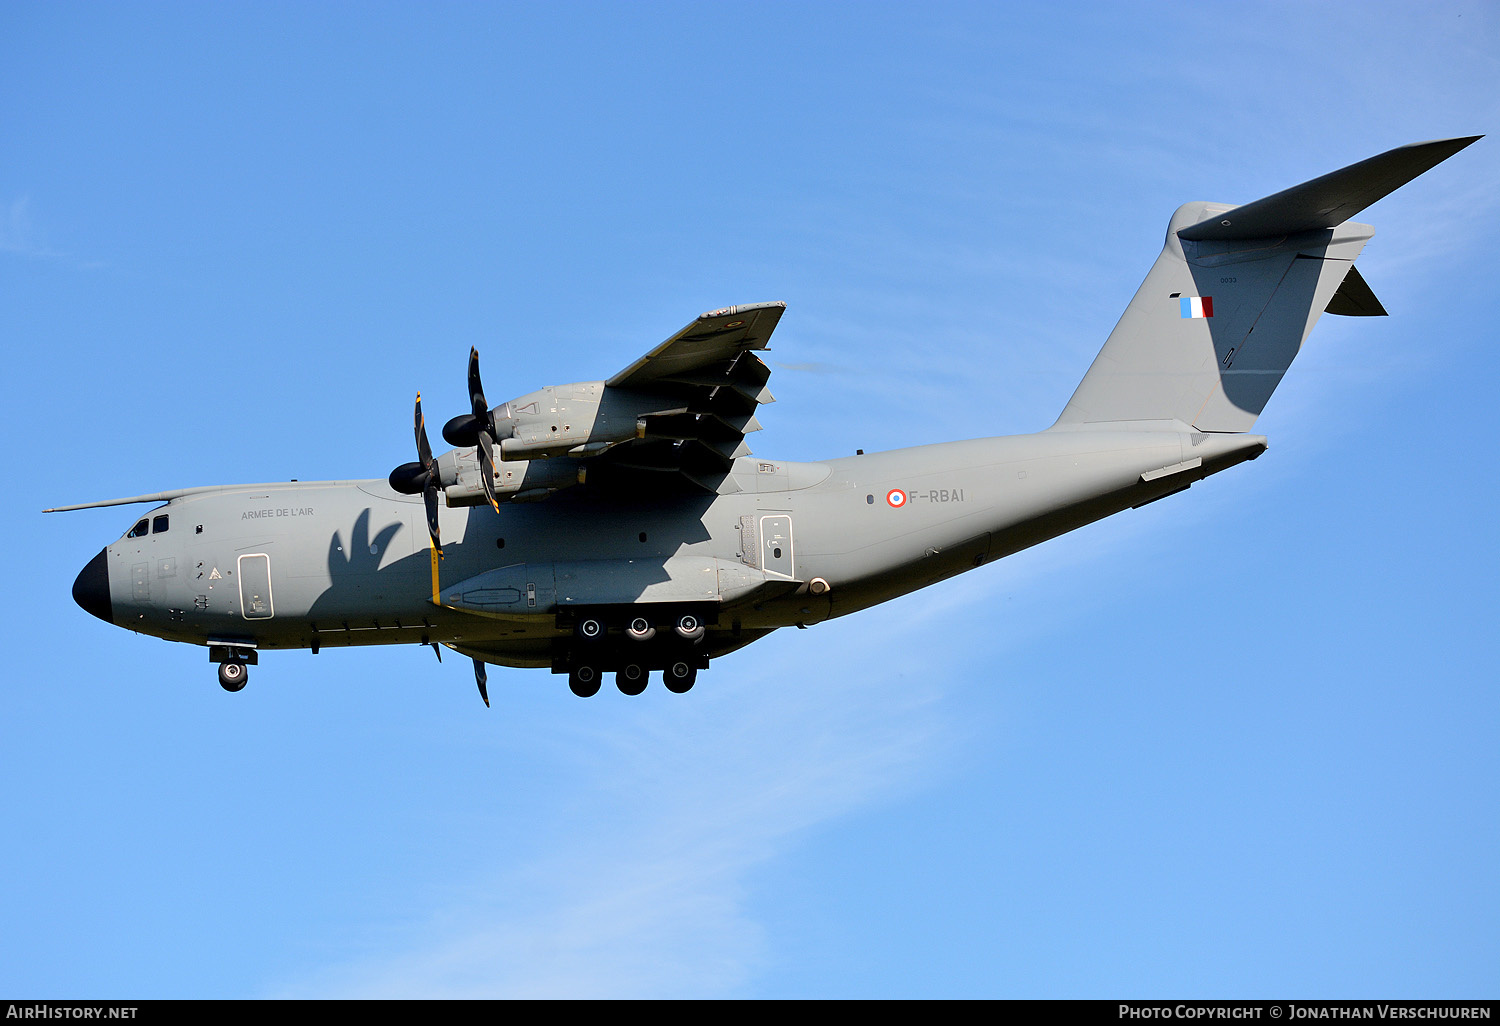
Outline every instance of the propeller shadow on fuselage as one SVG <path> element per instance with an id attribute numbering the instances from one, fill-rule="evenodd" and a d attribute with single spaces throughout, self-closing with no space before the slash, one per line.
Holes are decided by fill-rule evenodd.
<path id="1" fill-rule="evenodd" d="M 428 572 L 427 552 L 401 554 L 392 560 L 390 550 L 410 527 L 404 520 L 394 516 L 372 532 L 373 508 L 367 507 L 359 511 L 351 525 L 335 529 L 329 536 L 326 551 L 327 586 L 308 603 L 306 618 L 319 629 L 327 629 L 319 622 L 341 623 L 346 620 L 381 621 L 400 615 L 402 608 L 411 604 L 410 597 L 422 595 L 422 584 Z"/>
<path id="2" fill-rule="evenodd" d="M 487 505 L 469 506 L 459 551 L 472 544 L 474 548 L 454 562 L 478 572 L 514 563 L 627 559 L 638 561 L 663 560 L 675 555 L 684 547 L 712 541 L 712 534 L 704 521 L 717 496 L 700 492 L 659 494 L 617 495 L 585 485 L 554 493 L 546 502 L 502 503 L 498 512 Z"/>
<path id="3" fill-rule="evenodd" d="M 384 552 L 404 525 L 398 520 L 381 528 L 372 541 L 370 537 L 371 509 L 367 507 L 359 513 L 352 528 L 348 546 L 344 545 L 341 533 L 336 529 L 329 541 L 327 564 L 329 577 L 334 581 L 351 574 L 371 574 L 377 572 Z"/>
<path id="4" fill-rule="evenodd" d="M 571 574 L 564 564 L 628 562 L 630 586 L 642 588 L 672 579 L 665 562 L 689 546 L 714 541 L 705 520 L 716 496 L 706 494 L 620 497 L 583 487 L 553 496 L 547 503 L 503 504 L 498 512 L 485 504 L 465 509 L 462 529 L 445 532 L 439 575 L 443 586 L 455 585 L 490 570 L 517 564 L 531 564 L 551 582 L 555 568 L 566 577 Z M 326 620 L 330 626 L 358 618 L 361 622 L 443 615 L 474 616 L 430 607 L 431 558 L 424 531 L 420 538 L 402 533 L 418 529 L 399 516 L 366 507 L 327 536 L 326 549 L 327 588 L 311 600 L 305 616 L 316 625 Z M 390 550 L 406 541 L 411 548 L 399 556 Z"/>

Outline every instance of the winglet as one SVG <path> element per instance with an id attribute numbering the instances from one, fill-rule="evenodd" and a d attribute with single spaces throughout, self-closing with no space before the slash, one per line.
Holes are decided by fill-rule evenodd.
<path id="1" fill-rule="evenodd" d="M 1269 238 L 1336 226 L 1482 137 L 1474 136 L 1430 141 L 1399 147 L 1269 196 L 1232 209 L 1180 230 L 1177 236 L 1186 241 L 1233 240 Z"/>

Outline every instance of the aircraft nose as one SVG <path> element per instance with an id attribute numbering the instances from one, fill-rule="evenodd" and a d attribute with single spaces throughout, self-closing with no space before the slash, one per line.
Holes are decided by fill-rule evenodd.
<path id="1" fill-rule="evenodd" d="M 73 586 L 72 595 L 78 605 L 86 611 L 107 622 L 112 623 L 112 604 L 109 590 L 107 556 L 107 548 L 102 550 L 86 565 L 78 575 Z"/>

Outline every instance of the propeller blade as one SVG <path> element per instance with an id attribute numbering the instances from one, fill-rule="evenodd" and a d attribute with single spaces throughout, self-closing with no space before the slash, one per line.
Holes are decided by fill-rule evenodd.
<path id="1" fill-rule="evenodd" d="M 480 694 L 487 708 L 491 707 L 487 692 L 487 675 L 483 661 L 477 658 L 473 659 L 476 680 Z"/>
<path id="2" fill-rule="evenodd" d="M 491 427 L 489 416 L 489 407 L 484 395 L 480 376 L 478 352 L 476 347 L 472 347 L 468 369 L 468 380 L 471 402 L 471 409 L 474 416 L 481 421 L 481 431 L 489 431 Z"/>
<path id="3" fill-rule="evenodd" d="M 425 428 L 425 421 L 422 411 L 420 393 L 417 393 L 414 418 L 415 424 L 415 435 L 419 461 L 430 473 L 432 469 L 432 455 Z"/>
<path id="4" fill-rule="evenodd" d="M 478 453 L 481 471 L 482 484 L 491 506 L 498 512 L 498 498 L 494 486 L 494 447 L 496 443 L 493 420 L 482 388 L 477 347 L 471 347 L 468 375 L 472 414 L 476 423 Z"/>
<path id="5" fill-rule="evenodd" d="M 434 550 L 438 553 L 439 559 L 444 555 L 440 538 L 439 513 L 437 489 L 435 484 L 430 483 L 423 493 L 427 522 Z"/>
<path id="6" fill-rule="evenodd" d="M 441 665 L 442 661 L 441 650 L 437 642 L 429 642 L 430 646 L 434 651 L 438 661 Z"/>
<path id="7" fill-rule="evenodd" d="M 442 557 L 439 520 L 438 497 L 439 477 L 436 464 L 432 454 L 425 427 L 425 420 L 422 410 L 420 393 L 417 393 L 414 411 L 414 431 L 419 460 L 423 470 L 420 481 L 423 496 L 427 522 L 434 550 Z"/>
<path id="8" fill-rule="evenodd" d="M 498 499 L 494 484 L 495 469 L 493 455 L 493 439 L 487 431 L 482 430 L 478 437 L 478 452 L 481 471 L 482 484 L 488 499 L 493 508 L 498 512 Z"/>

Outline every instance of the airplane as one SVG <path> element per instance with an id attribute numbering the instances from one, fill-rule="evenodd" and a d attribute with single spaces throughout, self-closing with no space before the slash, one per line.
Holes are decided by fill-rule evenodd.
<path id="1" fill-rule="evenodd" d="M 686 693 L 709 664 L 783 627 L 807 627 L 908 594 L 1118 512 L 1157 501 L 1266 451 L 1267 438 L 1249 432 L 1322 312 L 1371 317 L 1387 313 L 1353 264 L 1374 229 L 1349 218 L 1482 137 L 1472 136 L 1405 145 L 1245 205 L 1188 202 L 1171 215 L 1162 252 L 1055 423 L 1038 433 L 942 443 L 808 463 L 756 457 L 745 444 L 770 396 L 764 351 L 786 307 L 781 301 L 732 306 L 703 314 L 611 378 L 550 386 L 490 407 L 474 348 L 467 363 L 471 409 L 447 422 L 441 436 L 454 448 L 434 457 L 418 393 L 414 413 L 416 458 L 381 479 L 189 487 L 44 511 L 162 502 L 86 563 L 72 588 L 78 606 L 108 623 L 167 640 L 205 646 L 225 691 L 240 692 L 261 651 L 388 644 L 443 646 L 472 659 L 480 695 L 489 706 L 486 665 L 548 668 L 582 698 L 596 695 L 607 672 L 625 695 L 641 694 L 655 672 L 671 692 Z"/>

